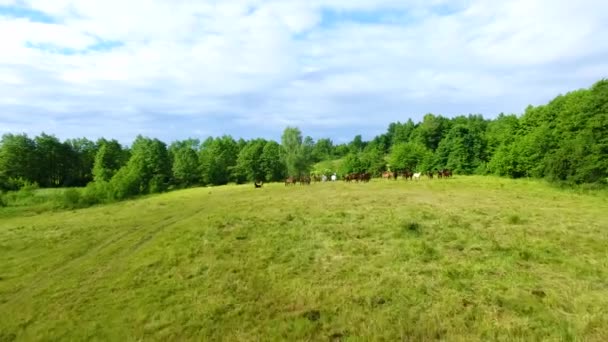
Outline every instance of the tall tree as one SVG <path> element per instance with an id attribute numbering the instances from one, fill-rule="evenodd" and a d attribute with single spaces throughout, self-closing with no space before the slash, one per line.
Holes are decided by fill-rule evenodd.
<path id="1" fill-rule="evenodd" d="M 265 146 L 260 157 L 261 168 L 264 175 L 266 181 L 280 181 L 285 177 L 286 173 L 286 166 L 281 157 L 281 146 L 277 142 L 273 141 L 268 141 Z"/>
<path id="2" fill-rule="evenodd" d="M 330 160 L 333 156 L 333 143 L 331 139 L 325 139 L 318 139 L 314 146 L 312 154 L 315 161 Z"/>
<path id="3" fill-rule="evenodd" d="M 352 152 L 345 156 L 340 166 L 340 173 L 344 175 L 351 173 L 358 173 L 366 171 L 364 166 L 358 154 Z"/>
<path id="4" fill-rule="evenodd" d="M 179 186 L 190 186 L 196 184 L 200 181 L 201 176 L 199 163 L 199 159 L 197 153 L 199 141 L 194 139 L 187 139 L 189 140 L 180 141 L 172 143 L 169 149 L 169 154 L 171 158 L 173 183 Z"/>
<path id="5" fill-rule="evenodd" d="M 486 143 L 484 133 L 481 128 L 469 123 L 457 124 L 451 128 L 448 134 L 440 143 L 436 153 L 437 167 L 441 168 L 446 167 L 453 170 L 457 173 L 464 174 L 471 174 L 475 172 L 478 167 L 487 161 L 485 153 L 486 149 Z"/>
<path id="6" fill-rule="evenodd" d="M 169 155 L 165 144 L 157 139 L 150 139 L 139 135 L 133 143 L 131 157 L 126 165 L 119 170 L 112 178 L 110 182 L 112 191 L 112 197 L 120 199 L 140 194 L 156 193 L 165 190 L 168 183 L 171 172 L 171 167 Z"/>
<path id="7" fill-rule="evenodd" d="M 250 181 L 262 181 L 267 180 L 262 161 L 262 157 L 266 141 L 262 139 L 256 139 L 249 142 L 239 153 L 237 160 L 236 170 L 237 180 L 239 183 L 245 180 Z"/>
<path id="8" fill-rule="evenodd" d="M 393 170 L 399 170 L 424 171 L 422 170 L 418 170 L 418 165 L 422 162 L 429 151 L 425 146 L 415 143 L 399 143 L 393 147 L 389 158 L 390 162 L 390 168 Z"/>
<path id="9" fill-rule="evenodd" d="M 0 143 L 0 189 L 3 188 L 6 190 L 15 190 L 20 185 L 14 181 L 21 178 L 22 180 L 30 182 L 36 182 L 39 173 L 38 156 L 36 147 L 36 143 L 25 134 L 13 135 L 15 134 L 4 134 Z"/>
<path id="10" fill-rule="evenodd" d="M 432 151 L 435 151 L 438 147 L 440 142 L 449 130 L 450 126 L 449 120 L 441 116 L 436 116 L 432 114 L 428 114 L 424 116 L 423 120 L 412 134 L 412 139 L 421 144 Z"/>
<path id="11" fill-rule="evenodd" d="M 201 149 L 199 153 L 199 158 L 202 176 L 202 180 L 204 184 L 222 185 L 227 184 L 230 180 L 234 180 L 233 172 L 237 159 L 239 151 L 237 142 L 231 136 L 223 136 L 219 138 L 209 138 L 201 145 Z"/>
<path id="12" fill-rule="evenodd" d="M 346 144 L 338 144 L 340 145 L 336 145 L 334 149 L 334 153 L 335 157 L 341 158 L 339 157 L 344 157 L 350 153 L 350 149 L 348 145 Z"/>
<path id="13" fill-rule="evenodd" d="M 70 139 L 65 142 L 70 146 L 70 148 L 75 154 L 75 158 L 72 162 L 69 185 L 84 186 L 93 180 L 93 168 L 98 148 L 94 142 L 85 138 L 79 138 L 77 139 Z"/>
<path id="14" fill-rule="evenodd" d="M 36 149 L 38 156 L 38 169 L 37 182 L 43 187 L 56 187 L 63 186 L 68 176 L 71 162 L 74 158 L 74 153 L 68 144 L 62 143 L 59 139 L 54 136 L 43 133 L 34 139 L 36 144 Z"/>
<path id="15" fill-rule="evenodd" d="M 382 172 L 386 170 L 386 161 L 384 158 L 384 154 L 380 148 L 380 147 L 370 144 L 365 148 L 364 152 L 360 154 L 360 160 L 363 167 L 364 171 L 370 172 L 373 176 L 379 176 Z"/>
<path id="16" fill-rule="evenodd" d="M 310 157 L 311 147 L 310 140 L 308 140 L 306 145 L 303 145 L 303 141 L 301 131 L 295 127 L 287 127 L 284 131 L 281 141 L 282 143 L 283 159 L 287 167 L 288 174 L 292 176 L 298 176 L 309 172 L 312 162 Z"/>
<path id="17" fill-rule="evenodd" d="M 366 144 L 363 140 L 361 135 L 356 135 L 353 140 L 349 144 L 349 148 L 351 153 L 358 153 L 362 152 Z"/>
<path id="18" fill-rule="evenodd" d="M 489 156 L 492 156 L 501 145 L 510 144 L 514 141 L 519 127 L 519 121 L 516 115 L 506 115 L 502 113 L 498 115 L 498 117 L 488 123 L 487 129 L 485 134 L 487 143 L 487 152 Z"/>
<path id="19" fill-rule="evenodd" d="M 94 180 L 97 182 L 102 182 L 109 181 L 120 168 L 126 164 L 129 158 L 129 154 L 117 140 L 110 140 L 100 139 L 97 144 L 98 146 L 98 150 L 95 156 L 93 168 L 92 172 Z"/>
<path id="20" fill-rule="evenodd" d="M 411 141 L 412 135 L 416 128 L 416 126 L 412 120 L 408 119 L 407 123 L 401 123 L 399 122 L 390 124 L 388 130 L 387 135 L 390 139 L 391 144 L 394 145 L 400 143 L 406 143 Z"/>

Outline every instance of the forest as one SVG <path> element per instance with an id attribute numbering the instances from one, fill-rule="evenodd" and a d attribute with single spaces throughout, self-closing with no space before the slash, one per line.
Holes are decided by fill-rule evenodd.
<path id="1" fill-rule="evenodd" d="M 514 178 L 526 177 L 543 178 L 552 182 L 568 184 L 606 184 L 608 180 L 608 80 L 601 80 L 589 88 L 574 91 L 558 96 L 545 105 L 527 107 L 522 115 L 501 114 L 491 120 L 479 115 L 466 115 L 450 118 L 427 113 L 420 122 L 407 121 L 390 123 L 385 133 L 365 142 L 359 134 L 349 143 L 335 144 L 328 138 L 315 140 L 295 127 L 286 127 L 280 142 L 265 139 L 237 140 L 230 136 L 210 137 L 203 141 L 188 139 L 167 144 L 157 139 L 140 136 L 128 147 L 115 140 L 101 139 L 94 141 L 84 138 L 61 141 L 53 135 L 41 134 L 33 138 L 23 134 L 4 134 L 0 143 L 0 190 L 9 191 L 35 186 L 46 188 L 65 187 L 85 187 L 91 202 L 123 199 L 139 195 L 161 192 L 169 189 L 203 185 L 218 185 L 256 181 L 270 182 L 283 180 L 286 176 L 317 172 L 344 174 L 350 172 L 369 172 L 376 176 L 387 169 L 424 171 L 448 168 L 461 175 L 495 175 Z M 312 167 L 318 162 L 339 160 L 339 169 Z"/>

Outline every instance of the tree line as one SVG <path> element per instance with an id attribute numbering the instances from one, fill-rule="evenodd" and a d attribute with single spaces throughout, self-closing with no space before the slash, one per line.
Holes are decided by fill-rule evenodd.
<path id="1" fill-rule="evenodd" d="M 588 89 L 582 89 L 558 96 L 547 104 L 535 107 L 529 105 L 522 116 L 500 114 L 495 119 L 485 119 L 480 115 L 457 116 L 451 119 L 427 113 L 419 124 L 412 121 L 391 123 L 387 131 L 368 142 L 362 142 L 358 135 L 349 145 L 350 151 L 346 156 L 342 165 L 342 172 L 359 172 L 366 171 L 378 174 L 387 167 L 396 170 L 430 171 L 437 169 L 448 168 L 459 174 L 492 174 L 514 178 L 527 177 L 544 178 L 554 182 L 562 182 L 574 184 L 593 183 L 608 183 L 608 80 L 601 80 Z"/>
<path id="2" fill-rule="evenodd" d="M 591 87 L 558 96 L 547 104 L 535 107 L 529 105 L 522 116 L 500 114 L 495 119 L 485 119 L 480 114 L 449 118 L 427 113 L 419 123 L 411 121 L 390 123 L 386 132 L 365 142 L 359 134 L 350 143 L 334 144 L 331 139 L 313 139 L 294 127 L 286 127 L 280 142 L 265 139 L 237 140 L 230 136 L 210 137 L 203 141 L 192 139 L 174 142 L 168 145 L 157 139 L 140 136 L 127 148 L 115 140 L 100 139 L 94 142 L 85 138 L 61 141 L 54 136 L 44 134 L 31 138 L 24 134 L 4 134 L 0 143 L 0 190 L 16 190 L 25 185 L 35 183 L 42 187 L 79 187 L 86 186 L 108 198 L 119 199 L 182 187 L 260 181 L 270 182 L 311 172 L 316 162 L 340 159 L 339 168 L 337 173 L 366 172 L 378 175 L 387 169 L 421 171 L 448 168 L 459 174 L 493 174 L 515 178 L 522 177 L 546 178 L 552 181 L 574 183 L 605 183 L 608 176 L 608 80 L 601 80 Z"/>

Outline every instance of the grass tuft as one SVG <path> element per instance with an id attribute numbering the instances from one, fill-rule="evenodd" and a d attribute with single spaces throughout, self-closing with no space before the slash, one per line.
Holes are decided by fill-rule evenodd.
<path id="1" fill-rule="evenodd" d="M 320 311 L 316 310 L 311 310 L 304 313 L 303 316 L 304 317 L 309 320 L 309 321 L 314 322 L 318 321 L 321 317 L 321 315 Z"/>
<path id="2" fill-rule="evenodd" d="M 507 217 L 507 222 L 512 225 L 519 225 L 523 223 L 523 219 L 518 215 L 516 214 L 512 214 Z"/>
<path id="3" fill-rule="evenodd" d="M 401 223 L 401 225 L 402 231 L 406 233 L 420 233 L 421 231 L 422 225 L 419 223 L 415 221 L 405 221 Z"/>

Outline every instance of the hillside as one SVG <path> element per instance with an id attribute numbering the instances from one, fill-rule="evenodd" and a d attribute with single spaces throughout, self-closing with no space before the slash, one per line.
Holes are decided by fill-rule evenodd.
<path id="1" fill-rule="evenodd" d="M 0 341 L 23 340 L 220 340 L 233 341 L 270 340 L 411 339 L 488 340 L 497 337 L 502 340 L 522 339 L 608 341 L 608 264 L 606 256 L 608 217 L 608 196 L 576 194 L 551 188 L 541 182 L 476 176 L 458 176 L 453 179 L 415 182 L 374 180 L 368 184 L 331 183 L 289 187 L 279 183 L 256 189 L 251 185 L 191 189 L 86 209 L 0 219 Z"/>

